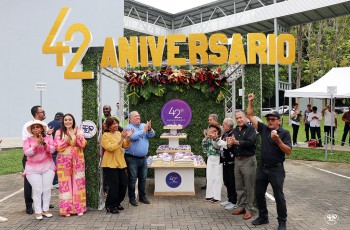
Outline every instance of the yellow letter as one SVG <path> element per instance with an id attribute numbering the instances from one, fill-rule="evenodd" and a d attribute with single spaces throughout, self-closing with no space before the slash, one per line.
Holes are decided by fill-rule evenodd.
<path id="1" fill-rule="evenodd" d="M 275 34 L 268 34 L 267 39 L 268 46 L 267 49 L 267 64 L 276 64 L 276 38 Z"/>
<path id="2" fill-rule="evenodd" d="M 283 64 L 291 64 L 294 62 L 295 58 L 295 39 L 293 35 L 289 34 L 282 34 L 277 37 L 277 57 L 278 63 Z M 286 52 L 284 52 L 284 48 L 286 47 Z M 286 55 L 286 56 L 284 55 L 285 53 Z"/>
<path id="3" fill-rule="evenodd" d="M 148 40 L 153 66 L 161 66 L 162 64 L 162 60 L 165 44 L 165 36 L 159 36 L 158 39 L 158 47 L 157 45 L 154 36 L 148 36 Z"/>
<path id="4" fill-rule="evenodd" d="M 100 63 L 101 68 L 111 67 L 113 68 L 117 68 L 118 66 L 116 52 L 114 39 L 110 37 L 105 38 L 105 42 L 101 60 L 101 65 Z"/>
<path id="5" fill-rule="evenodd" d="M 140 39 L 139 43 L 140 47 L 140 63 L 141 67 L 147 67 L 148 65 L 148 51 L 147 40 L 147 36 L 140 36 L 139 39 Z"/>
<path id="6" fill-rule="evenodd" d="M 225 45 L 220 45 L 220 43 L 222 43 L 227 44 L 228 42 L 227 36 L 224 34 L 214 34 L 210 36 L 209 43 L 209 48 L 213 53 L 217 53 L 221 55 L 219 56 L 214 54 L 210 54 L 209 56 L 210 62 L 216 65 L 218 65 L 223 64 L 227 62 L 228 55 L 228 51 Z"/>
<path id="7" fill-rule="evenodd" d="M 200 58 L 200 63 L 203 64 L 208 64 L 208 55 L 206 51 L 207 51 L 208 45 L 207 38 L 205 34 L 189 34 L 188 40 L 189 58 L 190 62 L 188 62 L 192 65 L 196 65 L 197 63 L 197 54 L 199 54 Z M 198 47 L 197 45 L 197 41 L 199 41 Z"/>
<path id="8" fill-rule="evenodd" d="M 266 37 L 264 34 L 260 33 L 249 33 L 247 36 L 248 43 L 247 48 L 248 64 L 256 64 L 256 55 L 258 55 L 260 64 L 266 64 Z"/>
<path id="9" fill-rule="evenodd" d="M 168 35 L 167 39 L 168 65 L 186 65 L 186 58 L 177 58 L 176 59 L 175 54 L 179 54 L 179 46 L 177 46 L 176 47 L 175 42 L 186 42 L 186 35 L 182 34 L 171 34 L 169 35 Z"/>
<path id="10" fill-rule="evenodd" d="M 241 33 L 240 35 L 239 33 L 237 34 L 233 34 L 232 38 L 230 54 L 228 64 L 235 64 L 237 63 L 242 64 L 246 64 L 246 58 L 243 46 Z"/>
<path id="11" fill-rule="evenodd" d="M 125 68 L 127 67 L 127 60 L 128 60 L 130 67 L 137 67 L 138 65 L 138 47 L 137 40 L 138 40 L 136 36 L 132 36 L 131 38 L 130 36 L 130 45 L 125 37 L 122 37 L 118 38 L 119 54 L 119 59 L 120 67 Z"/>

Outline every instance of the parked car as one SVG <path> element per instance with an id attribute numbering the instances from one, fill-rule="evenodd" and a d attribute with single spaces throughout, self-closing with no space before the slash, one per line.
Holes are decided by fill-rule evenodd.
<path id="1" fill-rule="evenodd" d="M 278 112 L 279 110 L 279 114 L 289 114 L 289 106 L 285 106 L 287 105 L 283 106 L 280 106 Z"/>
<path id="2" fill-rule="evenodd" d="M 261 115 L 263 117 L 270 113 L 272 113 L 273 111 L 277 111 L 272 108 L 262 108 Z"/>
<path id="3" fill-rule="evenodd" d="M 349 111 L 349 107 L 335 107 L 335 111 L 337 114 L 341 114 Z"/>
<path id="4" fill-rule="evenodd" d="M 335 107 L 335 111 L 337 114 L 341 114 L 344 113 L 342 107 Z"/>

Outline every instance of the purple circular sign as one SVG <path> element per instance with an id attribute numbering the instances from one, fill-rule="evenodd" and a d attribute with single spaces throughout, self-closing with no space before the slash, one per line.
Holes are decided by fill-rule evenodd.
<path id="1" fill-rule="evenodd" d="M 192 118 L 192 112 L 191 108 L 186 101 L 185 101 L 178 99 L 175 99 L 168 101 L 163 107 L 161 111 L 161 118 L 164 125 L 182 125 L 183 127 L 184 128 L 188 126 Z"/>
<path id="2" fill-rule="evenodd" d="M 166 183 L 169 187 L 173 188 L 176 188 L 181 185 L 182 180 L 180 175 L 179 174 L 175 172 L 172 172 L 167 175 L 165 181 L 166 179 Z"/>

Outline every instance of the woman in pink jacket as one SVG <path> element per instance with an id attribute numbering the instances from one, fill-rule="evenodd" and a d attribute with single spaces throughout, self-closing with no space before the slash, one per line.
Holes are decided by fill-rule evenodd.
<path id="1" fill-rule="evenodd" d="M 87 209 L 86 204 L 85 172 L 85 162 L 83 150 L 87 143 L 80 129 L 76 125 L 73 115 L 68 113 L 64 115 L 61 127 L 60 129 L 56 131 L 54 142 L 58 152 L 57 159 L 57 172 L 59 184 L 60 211 L 60 215 L 68 217 L 72 214 L 76 214 L 81 217 Z"/>
<path id="2" fill-rule="evenodd" d="M 55 146 L 54 148 L 52 137 L 45 135 L 46 131 L 46 126 L 39 120 L 34 120 L 27 128 L 28 132 L 32 134 L 31 136 L 27 138 L 24 142 L 23 149 L 24 153 L 27 157 L 27 160 L 25 168 L 24 173 L 32 187 L 33 194 L 32 192 L 35 214 L 36 212 L 36 219 L 40 220 L 43 219 L 43 215 L 46 217 L 52 217 L 52 214 L 48 212 L 51 196 L 51 191 L 52 183 L 55 173 L 56 168 L 51 154 L 55 152 Z"/>

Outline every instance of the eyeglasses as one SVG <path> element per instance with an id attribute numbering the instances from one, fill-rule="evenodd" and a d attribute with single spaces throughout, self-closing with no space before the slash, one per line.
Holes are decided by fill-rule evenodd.
<path id="1" fill-rule="evenodd" d="M 38 129 L 43 127 L 39 125 L 38 125 L 34 125 L 33 124 L 32 129 Z"/>
<path id="2" fill-rule="evenodd" d="M 45 111 L 40 111 L 42 112 L 38 112 L 36 113 L 41 113 L 45 114 Z"/>
<path id="3" fill-rule="evenodd" d="M 275 117 L 271 118 L 267 118 L 267 121 L 272 121 L 273 122 L 277 120 L 279 120 L 279 118 L 273 118 Z"/>

